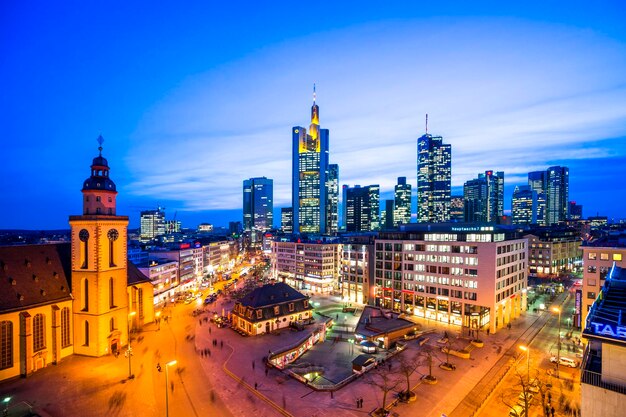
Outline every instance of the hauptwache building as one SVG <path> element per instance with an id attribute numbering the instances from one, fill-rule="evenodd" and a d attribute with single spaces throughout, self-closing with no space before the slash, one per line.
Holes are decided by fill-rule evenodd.
<path id="1" fill-rule="evenodd" d="M 74 354 L 96 357 L 112 354 L 128 343 L 128 325 L 134 330 L 154 320 L 153 287 L 149 279 L 127 260 L 127 235 L 128 217 L 116 215 L 116 187 L 109 175 L 109 167 L 100 147 L 98 156 L 93 159 L 90 177 L 83 182 L 83 215 L 70 216 L 71 243 L 0 247 L 0 380 L 20 376 L 25 377 L 51 364 L 58 364 L 65 358 Z"/>

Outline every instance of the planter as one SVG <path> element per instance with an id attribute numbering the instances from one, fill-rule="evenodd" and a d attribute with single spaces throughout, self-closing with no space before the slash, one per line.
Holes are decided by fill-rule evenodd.
<path id="1" fill-rule="evenodd" d="M 416 401 L 416 394 L 410 390 L 407 394 L 407 391 L 401 391 L 398 396 L 399 400 L 400 401 L 404 403 L 410 403 Z"/>
<path id="2" fill-rule="evenodd" d="M 445 370 L 452 371 L 456 369 L 456 367 L 454 364 L 448 363 L 443 363 L 439 365 L 440 368 Z"/>
<path id="3" fill-rule="evenodd" d="M 472 340 L 470 343 L 475 346 L 480 348 L 484 347 L 484 342 L 481 340 Z"/>
<path id="4" fill-rule="evenodd" d="M 373 412 L 373 416 L 378 417 L 385 417 L 389 415 L 389 411 L 385 409 L 381 408 L 379 408 Z"/>
<path id="5" fill-rule="evenodd" d="M 422 377 L 422 379 L 425 383 L 433 385 L 437 383 L 438 382 L 436 377 L 428 375 L 426 375 Z"/>

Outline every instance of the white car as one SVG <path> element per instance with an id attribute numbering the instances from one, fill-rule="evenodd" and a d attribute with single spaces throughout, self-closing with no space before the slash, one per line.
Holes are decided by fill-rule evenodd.
<path id="1" fill-rule="evenodd" d="M 577 362 L 570 358 L 564 357 L 560 357 L 558 360 L 559 365 L 566 366 L 573 368 L 579 367 L 578 366 Z M 552 356 L 549 360 L 553 363 L 557 363 L 557 357 Z"/>

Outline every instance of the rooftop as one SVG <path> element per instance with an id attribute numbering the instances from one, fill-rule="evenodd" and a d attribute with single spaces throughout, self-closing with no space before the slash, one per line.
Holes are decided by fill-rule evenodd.
<path id="1" fill-rule="evenodd" d="M 258 308 L 297 300 L 308 299 L 308 297 L 282 282 L 270 283 L 257 288 L 241 300 L 241 305 L 253 308 Z"/>
<path id="2" fill-rule="evenodd" d="M 585 337 L 598 338 L 606 338 L 626 343 L 626 269 L 620 268 L 614 264 L 610 272 L 607 276 L 605 283 L 593 305 L 587 318 L 587 323 L 583 334 Z"/>

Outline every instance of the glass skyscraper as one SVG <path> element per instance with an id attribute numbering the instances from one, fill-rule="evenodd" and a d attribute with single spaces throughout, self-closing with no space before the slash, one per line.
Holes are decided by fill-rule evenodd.
<path id="1" fill-rule="evenodd" d="M 140 241 L 145 242 L 151 241 L 153 239 L 166 233 L 165 222 L 165 213 L 160 207 L 156 210 L 149 210 L 141 211 L 140 216 Z"/>
<path id="2" fill-rule="evenodd" d="M 537 205 L 538 201 L 537 196 L 537 192 L 528 185 L 524 186 L 516 186 L 512 196 L 512 223 L 515 225 L 528 225 L 537 223 Z"/>
<path id="3" fill-rule="evenodd" d="M 568 219 L 569 179 L 569 171 L 568 167 L 554 166 L 545 171 L 528 172 L 528 185 L 537 192 L 537 197 L 538 201 L 537 208 L 537 223 L 540 225 L 551 225 Z"/>
<path id="4" fill-rule="evenodd" d="M 418 139 L 417 162 L 417 222 L 449 222 L 450 214 L 451 184 L 451 144 L 443 144 L 443 138 L 426 133 Z"/>
<path id="5" fill-rule="evenodd" d="M 411 217 L 411 185 L 406 183 L 406 177 L 398 177 L 398 181 L 394 191 L 394 202 L 395 206 L 393 214 L 393 220 L 394 226 L 398 226 L 400 224 L 405 224 L 410 223 Z"/>
<path id="6" fill-rule="evenodd" d="M 329 173 L 329 129 L 319 129 L 319 108 L 316 103 L 315 89 L 311 111 L 311 121 L 308 133 L 305 128 L 298 126 L 292 127 L 292 191 L 293 229 L 294 233 L 307 233 L 320 234 L 327 233 L 328 211 L 327 177 Z"/>
<path id="7" fill-rule="evenodd" d="M 379 185 L 373 185 L 362 187 L 358 185 L 350 187 L 344 185 L 343 190 L 343 203 L 345 207 L 345 217 L 344 221 L 347 232 L 373 231 L 379 229 L 380 221 L 379 213 L 380 209 Z"/>
<path id="8" fill-rule="evenodd" d="M 338 214 L 339 192 L 339 168 L 337 164 L 330 164 L 327 179 L 327 222 L 326 222 L 328 234 L 336 234 L 338 231 Z"/>
<path id="9" fill-rule="evenodd" d="M 253 178 L 243 181 L 243 223 L 244 231 L 248 232 L 254 230 L 264 231 L 273 228 L 273 180 L 265 177 Z"/>
<path id="10" fill-rule="evenodd" d="M 478 178 L 468 181 L 464 184 L 464 196 L 465 218 L 466 222 L 498 223 L 503 213 L 504 179 L 504 172 L 494 172 L 490 170 L 478 175 Z"/>

